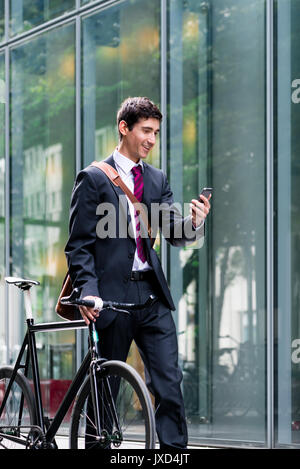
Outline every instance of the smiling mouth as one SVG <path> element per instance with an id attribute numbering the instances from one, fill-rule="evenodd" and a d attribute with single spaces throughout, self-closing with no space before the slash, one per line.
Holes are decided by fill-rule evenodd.
<path id="1" fill-rule="evenodd" d="M 146 151 L 150 151 L 151 149 L 151 147 L 148 147 L 143 145 L 143 147 Z"/>

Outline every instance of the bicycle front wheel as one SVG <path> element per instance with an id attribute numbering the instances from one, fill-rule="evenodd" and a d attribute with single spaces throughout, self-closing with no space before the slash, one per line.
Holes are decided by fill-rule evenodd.
<path id="1" fill-rule="evenodd" d="M 0 416 L 0 448 L 5 449 L 20 449 L 29 448 L 32 434 L 31 429 L 36 420 L 35 413 L 34 396 L 27 379 L 18 371 L 12 385 L 5 405 Z M 0 408 L 1 408 L 5 393 L 13 373 L 13 367 L 8 366 L 0 368 Z"/>
<path id="2" fill-rule="evenodd" d="M 139 374 L 128 364 L 118 361 L 108 361 L 103 364 L 97 376 L 98 399 L 101 428 L 101 435 L 97 434 L 91 395 L 90 377 L 87 377 L 79 393 L 73 408 L 70 436 L 70 449 L 106 449 L 155 448 L 155 419 L 151 399 L 145 384 Z M 114 401 L 111 402 L 111 395 Z"/>

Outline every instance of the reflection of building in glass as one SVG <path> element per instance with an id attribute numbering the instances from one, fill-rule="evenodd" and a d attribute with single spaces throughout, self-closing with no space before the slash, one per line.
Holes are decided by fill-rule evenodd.
<path id="1" fill-rule="evenodd" d="M 102 128 L 95 131 L 95 159 L 99 161 L 107 157 L 113 150 L 115 146 L 116 140 L 116 129 L 112 126 L 107 126 Z"/>
<path id="2" fill-rule="evenodd" d="M 46 192 L 45 190 L 46 198 L 46 208 L 47 220 L 56 221 L 61 220 L 62 204 L 62 189 L 63 191 L 62 182 L 62 144 L 57 144 L 49 147 L 45 150 L 46 172 Z"/>
<path id="3" fill-rule="evenodd" d="M 4 276 L 5 264 L 5 160 L 0 158 L 0 282 L 3 274 Z M 3 295 L 0 296 L 3 298 Z"/>
<path id="4" fill-rule="evenodd" d="M 7 350 L 5 332 L 6 332 L 5 325 L 5 286 L 4 282 L 5 266 L 5 204 L 5 159 L 0 157 L 0 363 L 5 363 L 6 359 L 6 354 Z"/>
<path id="5" fill-rule="evenodd" d="M 5 184 L 5 162 L 4 158 L 0 158 L 0 217 L 4 217 L 5 215 L 5 190 L 4 192 Z M 1 265 L 0 267 L 1 269 Z"/>
<path id="6" fill-rule="evenodd" d="M 51 221 L 59 221 L 62 209 L 62 144 L 54 144 L 45 149 L 40 145 L 36 147 L 29 148 L 24 151 L 24 214 L 25 218 L 40 219 Z"/>
<path id="7" fill-rule="evenodd" d="M 57 246 L 59 242 L 60 230 L 58 224 L 61 219 L 62 203 L 62 144 L 54 144 L 45 149 L 41 146 L 33 147 L 24 151 L 24 211 L 25 233 L 25 247 L 26 259 L 31 270 L 36 275 L 44 276 L 46 274 L 53 278 L 57 275 Z"/>

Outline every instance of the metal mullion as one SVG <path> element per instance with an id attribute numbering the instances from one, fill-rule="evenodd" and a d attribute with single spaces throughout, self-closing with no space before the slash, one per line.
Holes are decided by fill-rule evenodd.
<path id="1" fill-rule="evenodd" d="M 5 49 L 5 272 L 6 276 L 10 276 L 10 252 L 11 248 L 10 229 L 11 214 L 10 213 L 10 52 L 8 46 Z M 5 282 L 5 322 L 7 346 L 6 353 L 6 362 L 9 363 L 9 352 L 10 348 L 9 339 L 9 307 L 8 286 Z"/>
<path id="2" fill-rule="evenodd" d="M 75 32 L 76 36 L 75 43 L 75 85 L 76 113 L 76 148 L 75 165 L 75 169 L 76 173 L 82 169 L 81 146 L 81 17 L 76 17 Z"/>
<path id="3" fill-rule="evenodd" d="M 274 448 L 274 233 L 273 214 L 274 196 L 273 192 L 274 184 L 274 175 L 273 171 L 274 165 L 274 113 L 274 85 L 273 87 L 274 74 L 273 70 L 274 64 L 273 49 L 274 45 L 273 34 L 273 0 L 266 0 L 266 305 L 267 309 L 266 313 L 267 337 L 267 434 L 267 444 L 269 448 Z"/>
<path id="4" fill-rule="evenodd" d="M 75 40 L 75 106 L 76 135 L 76 142 L 75 167 L 76 175 L 82 168 L 81 140 L 81 17 L 77 15 L 76 19 Z M 82 355 L 82 344 L 83 336 L 82 331 L 78 330 L 77 329 L 76 333 L 76 369 L 79 369 L 81 363 L 83 358 Z"/>
<path id="5" fill-rule="evenodd" d="M 163 115 L 163 119 L 161 125 L 160 133 L 161 137 L 161 168 L 165 173 L 167 170 L 167 7 L 166 0 L 161 0 L 161 25 L 160 29 L 161 33 L 160 47 L 161 63 L 161 111 Z"/>
<path id="6" fill-rule="evenodd" d="M 160 132 L 161 160 L 161 168 L 166 174 L 167 170 L 167 98 L 167 0 L 161 0 L 161 24 L 160 28 L 161 34 L 160 43 L 161 77 L 161 111 L 163 115 Z M 161 260 L 163 271 L 167 274 L 167 243 L 164 237 L 161 237 Z"/>

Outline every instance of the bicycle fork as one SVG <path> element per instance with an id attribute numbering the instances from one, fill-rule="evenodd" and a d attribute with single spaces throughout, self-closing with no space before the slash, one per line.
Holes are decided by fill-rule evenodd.
<path id="1" fill-rule="evenodd" d="M 100 415 L 100 409 L 101 409 L 103 420 L 104 421 L 105 410 L 111 417 L 110 425 L 113 429 L 113 423 L 115 424 L 117 433 L 116 434 L 118 442 L 121 443 L 121 428 L 119 423 L 113 395 L 109 381 L 104 372 L 105 370 L 105 359 L 101 359 L 98 346 L 99 342 L 98 334 L 94 323 L 92 323 L 89 328 L 90 333 L 91 351 L 90 377 L 92 401 L 94 412 L 96 431 L 100 438 L 100 442 L 105 443 L 108 437 L 108 432 L 102 426 Z M 103 374 L 103 380 L 101 392 L 102 396 L 102 409 L 99 403 L 99 384 L 97 380 L 97 374 L 99 377 L 99 372 Z M 103 410 L 103 399 L 105 399 L 105 407 Z M 112 438 L 117 445 L 116 438 Z"/>

